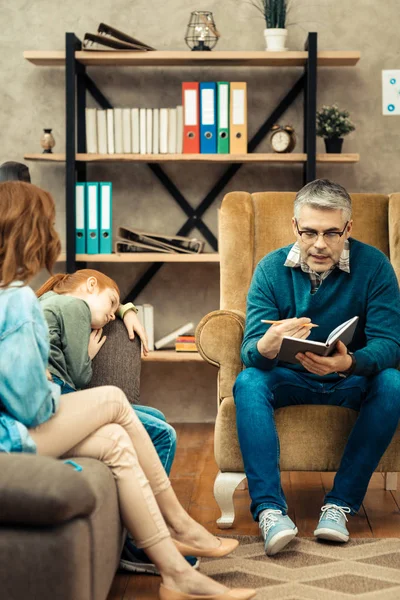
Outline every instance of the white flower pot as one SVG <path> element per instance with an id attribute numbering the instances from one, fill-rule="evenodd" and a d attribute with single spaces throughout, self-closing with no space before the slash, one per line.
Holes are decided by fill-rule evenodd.
<path id="1" fill-rule="evenodd" d="M 284 51 L 288 49 L 285 47 L 287 35 L 287 29 L 279 28 L 264 29 L 264 36 L 266 44 L 266 51 Z"/>

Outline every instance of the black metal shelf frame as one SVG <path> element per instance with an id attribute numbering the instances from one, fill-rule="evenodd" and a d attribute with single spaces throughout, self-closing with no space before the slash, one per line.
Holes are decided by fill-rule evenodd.
<path id="1" fill-rule="evenodd" d="M 86 67 L 76 60 L 75 52 L 82 49 L 81 41 L 72 33 L 66 33 L 66 63 L 65 67 L 66 85 L 66 264 L 67 272 L 74 272 L 77 266 L 75 247 L 75 181 L 86 181 L 87 168 L 85 162 L 76 162 L 76 153 L 86 153 L 86 124 L 85 120 L 86 92 L 89 92 L 102 109 L 114 108 L 86 72 Z M 303 170 L 303 184 L 316 179 L 316 106 L 317 84 L 317 33 L 310 31 L 305 46 L 308 54 L 303 74 L 288 92 L 260 127 L 248 144 L 248 153 L 252 153 L 269 132 L 273 126 L 293 103 L 303 90 L 304 93 L 304 113 L 303 126 L 305 162 Z M 218 241 L 202 219 L 204 214 L 217 198 L 219 194 L 242 166 L 242 163 L 231 164 L 196 208 L 193 208 L 158 163 L 146 163 L 188 218 L 175 235 L 187 235 L 196 227 L 216 252 L 218 248 Z M 152 263 L 125 298 L 126 302 L 134 300 L 165 263 Z"/>

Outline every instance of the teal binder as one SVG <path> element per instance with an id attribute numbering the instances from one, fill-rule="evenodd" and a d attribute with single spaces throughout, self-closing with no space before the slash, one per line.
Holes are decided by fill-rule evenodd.
<path id="1" fill-rule="evenodd" d="M 99 182 L 99 189 L 100 199 L 99 204 L 100 208 L 99 221 L 99 229 L 100 233 L 99 242 L 99 248 L 100 254 L 112 254 L 112 182 Z"/>
<path id="2" fill-rule="evenodd" d="M 230 86 L 229 82 L 217 82 L 217 153 L 230 153 L 229 130 L 229 114 L 230 116 L 229 108 Z"/>
<path id="3" fill-rule="evenodd" d="M 76 254 L 86 254 L 86 243 L 85 212 L 85 204 L 86 184 L 83 182 L 76 182 L 75 205 L 75 220 L 76 224 L 75 227 L 76 231 L 75 242 L 76 249 L 75 250 Z"/>
<path id="4" fill-rule="evenodd" d="M 87 182 L 86 186 L 86 227 L 87 249 L 87 254 L 99 254 L 99 228 L 98 224 L 99 206 L 98 195 L 99 197 L 98 188 L 98 182 Z"/>

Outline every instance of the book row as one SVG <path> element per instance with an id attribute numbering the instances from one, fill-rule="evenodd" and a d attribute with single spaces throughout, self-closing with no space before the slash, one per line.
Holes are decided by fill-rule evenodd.
<path id="1" fill-rule="evenodd" d="M 88 153 L 111 154 L 174 154 L 183 152 L 183 106 L 178 106 L 174 108 L 118 108 L 102 110 L 86 108 L 86 147 Z"/>
<path id="2" fill-rule="evenodd" d="M 86 108 L 86 145 L 88 153 L 111 154 L 195 154 L 202 153 L 247 154 L 247 84 L 243 82 L 182 82 L 182 104 L 174 108 L 120 108 L 101 110 L 93 108 Z"/>

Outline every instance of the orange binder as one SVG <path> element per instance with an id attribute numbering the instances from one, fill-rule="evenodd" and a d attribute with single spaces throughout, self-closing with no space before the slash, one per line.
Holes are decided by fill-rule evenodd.
<path id="1" fill-rule="evenodd" d="M 200 129 L 199 122 L 200 118 L 199 103 L 199 82 L 183 82 L 182 85 L 183 122 L 183 153 L 200 153 Z"/>
<path id="2" fill-rule="evenodd" d="M 230 82 L 230 154 L 246 154 L 247 152 L 248 135 L 247 128 L 247 82 Z"/>

